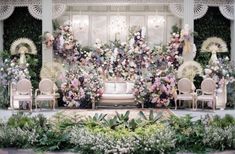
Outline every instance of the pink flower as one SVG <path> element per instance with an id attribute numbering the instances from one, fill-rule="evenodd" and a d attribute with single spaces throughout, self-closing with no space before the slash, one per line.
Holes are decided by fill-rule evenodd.
<path id="1" fill-rule="evenodd" d="M 158 97 L 154 97 L 151 101 L 151 103 L 156 103 L 158 101 Z"/>
<path id="2" fill-rule="evenodd" d="M 71 82 L 74 87 L 78 87 L 79 86 L 79 82 L 78 79 L 75 78 L 75 79 L 71 81 Z"/>

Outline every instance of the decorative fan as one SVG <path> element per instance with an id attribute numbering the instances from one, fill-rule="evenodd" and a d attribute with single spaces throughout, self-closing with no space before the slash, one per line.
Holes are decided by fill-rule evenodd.
<path id="1" fill-rule="evenodd" d="M 37 54 L 37 50 L 35 45 L 32 40 L 31 40 L 27 38 L 20 38 L 16 40 L 12 43 L 10 50 L 12 55 L 15 55 L 20 54 L 20 59 L 19 63 L 22 65 L 25 65 L 26 63 L 26 59 L 25 54 L 35 54 L 33 55 Z"/>
<path id="2" fill-rule="evenodd" d="M 191 80 L 192 82 L 194 78 L 198 73 L 198 75 L 202 75 L 203 71 L 203 70 L 201 66 L 198 62 L 192 61 L 189 61 L 185 62 L 179 67 L 177 76 L 179 77 L 177 78 L 183 78 L 185 77 Z"/>
<path id="3" fill-rule="evenodd" d="M 228 51 L 227 46 L 227 45 L 221 38 L 215 37 L 209 37 L 211 38 L 206 38 L 208 39 L 204 41 L 202 45 L 201 52 L 210 52 L 212 53 L 209 63 L 212 64 L 217 64 L 217 60 L 218 61 L 216 53 L 219 52 L 226 52 Z"/>
<path id="4" fill-rule="evenodd" d="M 55 62 L 47 62 L 49 63 L 45 63 L 42 68 L 40 72 L 40 75 L 41 79 L 46 78 L 48 78 L 55 82 L 58 80 L 59 80 L 60 75 L 64 73 L 64 69 L 62 65 L 62 64 Z"/>

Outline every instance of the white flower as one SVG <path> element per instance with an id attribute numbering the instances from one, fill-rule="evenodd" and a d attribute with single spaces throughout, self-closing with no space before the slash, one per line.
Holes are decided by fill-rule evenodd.
<path id="1" fill-rule="evenodd" d="M 205 69 L 205 73 L 208 75 L 212 73 L 212 70 L 210 69 Z"/>

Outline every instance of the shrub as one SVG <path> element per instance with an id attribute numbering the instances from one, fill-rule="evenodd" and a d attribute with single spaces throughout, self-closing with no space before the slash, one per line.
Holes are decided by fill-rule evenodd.
<path id="1" fill-rule="evenodd" d="M 29 146 L 29 137 L 31 133 L 30 131 L 21 129 L 20 127 L 12 128 L 10 128 L 6 126 L 2 126 L 1 128 L 0 126 L 0 147 L 10 147 L 25 148 Z"/>
<path id="2" fill-rule="evenodd" d="M 204 125 L 202 121 L 201 120 L 195 121 L 193 121 L 191 116 L 190 115 L 186 115 L 186 116 L 180 118 L 175 116 L 172 116 L 168 122 L 169 124 L 176 133 L 176 139 L 177 149 L 181 151 L 183 150 L 190 151 L 201 151 L 205 150 L 205 147 L 202 141 L 204 134 Z"/>
<path id="3" fill-rule="evenodd" d="M 215 149 L 223 150 L 226 149 L 235 148 L 234 146 L 235 142 L 235 126 L 229 126 L 224 128 L 213 126 L 208 126 L 210 127 L 206 127 L 205 131 L 205 135 L 203 139 L 203 143 L 208 147 Z"/>

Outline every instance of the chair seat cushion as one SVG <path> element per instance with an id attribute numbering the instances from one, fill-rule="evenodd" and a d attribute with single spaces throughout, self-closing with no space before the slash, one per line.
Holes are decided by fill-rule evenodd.
<path id="1" fill-rule="evenodd" d="M 106 93 L 102 95 L 102 99 L 118 100 L 132 99 L 134 99 L 134 95 L 132 94 L 106 94 Z"/>
<path id="2" fill-rule="evenodd" d="M 12 97 L 16 100 L 23 100 L 21 101 L 25 100 L 29 100 L 28 101 L 32 100 L 32 97 L 29 95 L 15 95 Z"/>
<path id="3" fill-rule="evenodd" d="M 55 98 L 53 96 L 49 95 L 37 95 L 35 99 L 38 100 L 53 100 Z"/>
<path id="4" fill-rule="evenodd" d="M 180 100 L 192 100 L 193 98 L 193 96 L 189 94 L 179 94 L 178 96 L 177 94 L 177 99 Z"/>
<path id="5" fill-rule="evenodd" d="M 197 100 L 204 100 L 208 101 L 213 100 L 213 96 L 211 95 L 201 95 L 197 97 Z"/>

